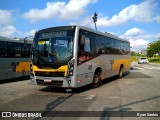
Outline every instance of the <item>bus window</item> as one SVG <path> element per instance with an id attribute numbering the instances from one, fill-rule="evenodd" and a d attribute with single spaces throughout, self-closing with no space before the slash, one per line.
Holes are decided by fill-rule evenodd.
<path id="1" fill-rule="evenodd" d="M 6 42 L 2 41 L 0 43 L 0 57 L 6 57 L 7 55 L 7 46 Z"/>
<path id="2" fill-rule="evenodd" d="M 100 35 L 96 35 L 96 54 L 100 54 L 105 53 L 105 46 L 104 37 Z"/>
<path id="3" fill-rule="evenodd" d="M 90 38 L 89 37 L 85 37 L 84 52 L 91 52 L 91 51 Z"/>
<path id="4" fill-rule="evenodd" d="M 79 64 L 88 60 L 92 59 L 93 56 L 90 54 L 92 54 L 91 47 L 91 39 L 89 37 L 85 36 L 84 43 L 84 45 L 79 45 L 78 59 L 78 62 Z"/>
<path id="5" fill-rule="evenodd" d="M 19 43 L 15 43 L 9 42 L 7 45 L 7 56 L 10 57 L 21 57 L 21 44 Z"/>
<path id="6" fill-rule="evenodd" d="M 10 41 L 7 45 L 7 57 L 15 57 L 15 44 L 11 42 Z"/>
<path id="7" fill-rule="evenodd" d="M 30 53 L 31 45 L 29 44 L 28 43 L 25 47 L 23 43 L 22 48 L 22 57 L 30 57 Z"/>
<path id="8" fill-rule="evenodd" d="M 28 57 L 30 57 L 30 53 L 31 45 L 29 44 L 28 43 L 25 51 L 26 57 L 30 58 Z"/>
<path id="9" fill-rule="evenodd" d="M 15 56 L 17 57 L 21 57 L 21 44 L 19 43 L 15 43 Z"/>

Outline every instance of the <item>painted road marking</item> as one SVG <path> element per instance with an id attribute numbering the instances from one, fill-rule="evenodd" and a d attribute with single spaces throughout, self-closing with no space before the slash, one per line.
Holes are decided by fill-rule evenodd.
<path id="1" fill-rule="evenodd" d="M 86 99 L 92 99 L 96 96 L 94 95 L 90 95 L 85 98 Z"/>
<path id="2" fill-rule="evenodd" d="M 137 67 L 133 67 L 133 69 L 136 68 L 137 69 L 141 69 L 141 70 L 145 68 Z"/>
<path id="3" fill-rule="evenodd" d="M 153 68 L 145 68 L 151 70 L 151 69 L 155 69 Z"/>
<path id="4" fill-rule="evenodd" d="M 137 66 L 133 68 L 134 70 L 134 68 L 142 70 L 145 69 L 151 70 L 156 69 L 160 69 L 160 67 L 153 67 L 145 68 L 137 67 Z"/>
<path id="5" fill-rule="evenodd" d="M 108 97 L 111 99 L 119 99 L 121 97 Z"/>

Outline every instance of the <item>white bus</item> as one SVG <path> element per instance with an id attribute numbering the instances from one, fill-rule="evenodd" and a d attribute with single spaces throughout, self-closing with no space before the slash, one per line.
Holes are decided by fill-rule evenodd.
<path id="1" fill-rule="evenodd" d="M 12 38 L 8 38 L 0 36 L 0 80 L 4 80 L 9 79 L 21 77 L 28 75 L 30 75 L 30 52 L 32 41 L 28 40 L 24 40 L 24 39 L 17 40 Z"/>
<path id="2" fill-rule="evenodd" d="M 69 88 L 77 88 L 89 84 L 93 84 L 93 87 L 97 87 L 101 85 L 101 81 L 107 78 L 112 76 L 119 75 L 119 77 L 122 77 L 124 72 L 128 71 L 130 68 L 130 45 L 129 41 L 119 38 L 117 36 L 107 33 L 100 32 L 93 29 L 81 26 L 61 26 L 59 27 L 54 27 L 41 30 L 37 31 L 34 38 L 33 43 L 31 55 L 31 72 L 30 76 L 32 84 L 51 86 Z"/>

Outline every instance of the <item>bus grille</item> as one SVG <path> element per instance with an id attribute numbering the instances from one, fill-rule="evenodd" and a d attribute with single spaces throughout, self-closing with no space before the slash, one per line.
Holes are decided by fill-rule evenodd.
<path id="1" fill-rule="evenodd" d="M 46 72 L 42 71 L 44 72 L 40 71 L 36 71 L 35 74 L 35 76 L 39 76 L 48 77 L 64 77 L 65 72 Z"/>
<path id="2" fill-rule="evenodd" d="M 49 83 L 43 81 L 45 80 L 42 80 L 36 79 L 38 85 L 44 85 L 49 86 L 62 87 L 63 83 L 63 81 L 52 81 Z"/>

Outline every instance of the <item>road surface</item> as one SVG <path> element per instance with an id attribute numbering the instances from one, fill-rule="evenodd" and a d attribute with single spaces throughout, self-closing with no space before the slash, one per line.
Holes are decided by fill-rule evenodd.
<path id="1" fill-rule="evenodd" d="M 53 88 L 55 87 L 38 86 L 32 85 L 29 80 L 18 81 L 0 84 L 0 111 L 19 111 L 23 112 L 28 111 L 41 111 L 45 115 L 49 114 L 48 110 L 49 111 L 66 111 L 74 111 L 67 114 L 71 117 L 57 117 L 51 116 L 53 117 L 31 118 L 20 118 L 25 119 L 41 120 L 45 119 L 52 120 L 85 120 L 83 119 L 89 120 L 93 119 L 94 120 L 133 120 L 156 120 L 160 119 L 160 113 L 159 117 L 129 117 L 133 112 L 130 113 L 130 111 L 137 111 L 137 116 L 138 116 L 138 111 L 146 113 L 147 110 L 150 114 L 153 111 L 160 111 L 160 65 L 152 64 L 140 64 L 134 63 L 134 67 L 132 71 L 127 72 L 123 78 L 119 79 L 116 77 L 114 77 L 104 80 L 102 86 L 93 90 L 90 86 L 86 86 L 78 90 L 71 92 L 67 93 L 65 89 Z M 124 117 L 116 117 L 113 115 L 108 115 L 108 111 L 115 111 L 127 113 Z M 80 117 L 73 117 L 77 115 L 76 114 Z M 76 113 L 75 111 L 82 111 Z M 16 120 L 18 118 L 11 118 Z M 84 112 L 88 110 L 90 112 Z M 139 115 L 145 115 L 144 113 Z M 1 119 L 7 119 L 5 118 L 0 118 Z M 51 113 L 54 114 L 54 112 Z"/>

